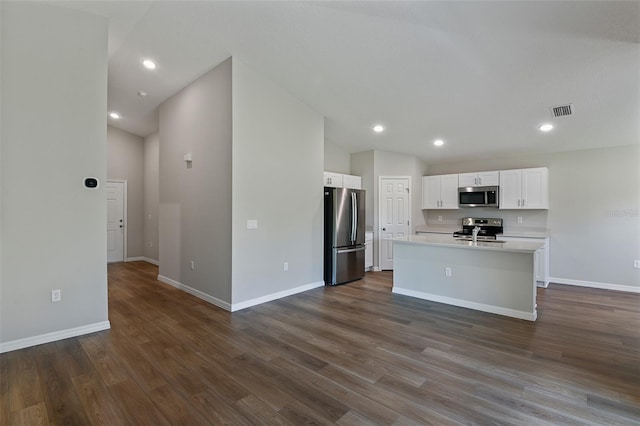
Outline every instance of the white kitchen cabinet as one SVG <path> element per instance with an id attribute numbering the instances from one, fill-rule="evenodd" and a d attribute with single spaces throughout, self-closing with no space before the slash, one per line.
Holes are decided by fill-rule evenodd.
<path id="1" fill-rule="evenodd" d="M 508 170 L 500 171 L 499 175 L 500 189 L 500 209 L 548 209 L 548 167 Z"/>
<path id="2" fill-rule="evenodd" d="M 348 175 L 344 175 L 342 176 L 343 182 L 343 187 L 347 188 L 356 189 L 362 189 L 361 177 L 360 176 Z"/>
<path id="3" fill-rule="evenodd" d="M 507 237 L 499 236 L 498 240 L 509 241 L 532 242 L 538 242 L 544 245 L 534 253 L 534 273 L 537 286 L 546 288 L 549 283 L 549 239 L 547 238 Z"/>
<path id="4" fill-rule="evenodd" d="M 465 173 L 459 174 L 459 187 L 467 187 L 490 186 L 499 186 L 499 171 L 489 171 L 487 172 L 483 172 Z"/>
<path id="5" fill-rule="evenodd" d="M 329 187 L 342 187 L 343 185 L 343 175 L 338 173 L 328 172 L 324 172 L 324 186 Z"/>
<path id="6" fill-rule="evenodd" d="M 357 176 L 324 171 L 324 187 L 341 187 L 355 189 L 362 189 L 361 177 Z"/>
<path id="7" fill-rule="evenodd" d="M 448 175 L 422 176 L 422 209 L 458 209 L 458 174 L 450 174 Z"/>
<path id="8" fill-rule="evenodd" d="M 367 231 L 365 234 L 365 270 L 368 271 L 372 269 L 373 265 L 373 232 Z"/>

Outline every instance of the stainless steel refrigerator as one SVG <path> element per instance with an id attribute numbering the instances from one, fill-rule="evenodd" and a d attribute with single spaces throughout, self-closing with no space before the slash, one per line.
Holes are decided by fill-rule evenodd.
<path id="1" fill-rule="evenodd" d="M 365 271 L 365 190 L 325 187 L 324 194 L 324 275 L 325 285 L 334 285 L 341 284 L 362 278 Z"/>

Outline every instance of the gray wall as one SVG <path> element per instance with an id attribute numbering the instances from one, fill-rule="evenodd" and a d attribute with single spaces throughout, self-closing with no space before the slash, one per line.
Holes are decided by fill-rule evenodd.
<path id="1" fill-rule="evenodd" d="M 239 303 L 280 292 L 284 292 L 303 286 L 322 282 L 323 189 L 322 184 L 324 139 L 324 118 L 234 57 L 233 66 L 233 304 Z M 246 222 L 250 219 L 258 220 L 258 229 L 247 229 Z M 283 271 L 283 262 L 289 262 L 289 271 Z"/>
<path id="2" fill-rule="evenodd" d="M 0 334 L 1 343 L 75 329 L 107 325 L 106 216 L 106 196 L 104 185 L 92 190 L 84 188 L 83 179 L 88 176 L 97 177 L 103 184 L 106 178 L 107 22 L 101 17 L 36 3 L 2 2 L 1 42 L 2 182 L 2 202 Z M 50 296 L 52 289 L 62 289 L 62 301 L 52 304 Z"/>
<path id="3" fill-rule="evenodd" d="M 158 216 L 159 202 L 159 134 L 155 133 L 144 139 L 144 219 L 144 257 L 155 261 L 159 260 Z"/>
<path id="4" fill-rule="evenodd" d="M 232 62 L 228 59 L 192 83 L 162 104 L 159 109 L 159 247 L 160 275 L 171 279 L 227 303 L 231 303 L 231 230 L 232 146 L 231 83 Z M 189 153 L 193 156 L 192 168 L 188 168 L 183 156 Z M 190 269 L 190 261 L 195 261 L 195 270 Z"/>
<path id="5" fill-rule="evenodd" d="M 328 171 L 346 174 L 351 174 L 351 162 L 350 153 L 337 145 L 329 141 L 324 141 L 324 171 Z"/>
<path id="6" fill-rule="evenodd" d="M 397 153 L 375 150 L 351 154 L 351 169 L 353 174 L 362 176 L 363 187 L 367 192 L 367 226 L 372 226 L 374 233 L 374 267 L 379 265 L 378 217 L 379 213 L 378 204 L 378 184 L 380 176 L 407 176 L 411 178 L 411 222 L 410 233 L 414 232 L 416 226 L 425 224 L 425 220 L 421 208 L 421 201 L 422 185 L 421 176 L 425 174 L 427 168 L 424 162 L 414 156 Z"/>
<path id="7" fill-rule="evenodd" d="M 144 163 L 144 142 L 142 138 L 114 127 L 107 126 L 107 179 L 127 180 L 127 258 L 144 256 L 144 175 L 143 171 Z"/>
<path id="8" fill-rule="evenodd" d="M 550 229 L 550 276 L 559 279 L 632 286 L 640 286 L 640 269 L 633 269 L 633 259 L 640 259 L 640 146 L 634 145 L 603 149 L 597 149 L 489 160 L 477 160 L 452 164 L 429 166 L 428 175 L 476 171 L 495 170 L 547 166 L 549 170 L 549 211 L 542 211 L 485 209 L 472 211 L 474 216 L 486 215 L 505 218 L 505 227 L 515 228 L 515 216 L 523 216 L 523 227 L 542 227 Z M 433 210 L 426 213 L 429 224 L 434 222 L 436 215 L 443 215 L 443 219 L 455 223 L 461 217 L 469 215 L 470 210 L 446 211 Z"/>

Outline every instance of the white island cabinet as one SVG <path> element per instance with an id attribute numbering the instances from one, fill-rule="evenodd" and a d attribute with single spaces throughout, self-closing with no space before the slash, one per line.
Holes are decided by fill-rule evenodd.
<path id="1" fill-rule="evenodd" d="M 449 174 L 447 175 L 422 176 L 422 209 L 458 209 L 458 174 Z"/>
<path id="2" fill-rule="evenodd" d="M 541 243 L 512 241 L 502 243 L 492 242 L 474 242 L 457 240 L 448 235 L 426 234 L 394 239 L 394 273 L 393 292 L 423 299 L 533 321 L 537 319 L 536 300 L 536 284 L 534 274 L 535 252 L 541 248 Z"/>
<path id="3" fill-rule="evenodd" d="M 536 168 L 500 171 L 500 176 L 499 195 L 500 199 L 499 206 L 500 209 L 549 209 L 548 196 L 548 168 L 544 167 Z"/>

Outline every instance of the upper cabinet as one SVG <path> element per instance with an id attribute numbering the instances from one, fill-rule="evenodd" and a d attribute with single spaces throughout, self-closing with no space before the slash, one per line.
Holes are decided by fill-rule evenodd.
<path id="1" fill-rule="evenodd" d="M 360 176 L 348 175 L 343 175 L 343 187 L 347 188 L 356 189 L 362 189 L 362 180 Z"/>
<path id="2" fill-rule="evenodd" d="M 422 209 L 458 209 L 458 174 L 448 174 L 450 175 L 422 176 Z"/>
<path id="3" fill-rule="evenodd" d="M 500 209 L 549 209 L 548 196 L 548 168 L 547 167 L 536 168 L 500 171 Z"/>
<path id="4" fill-rule="evenodd" d="M 329 187 L 342 187 L 343 185 L 343 175 L 338 173 L 328 172 L 324 171 L 324 186 Z"/>
<path id="5" fill-rule="evenodd" d="M 338 173 L 324 171 L 324 187 L 341 187 L 355 189 L 362 189 L 362 184 L 360 176 L 347 175 Z"/>
<path id="6" fill-rule="evenodd" d="M 467 173 L 459 174 L 459 187 L 465 187 L 488 186 L 499 186 L 499 171 L 489 171 L 487 172 L 481 172 Z"/>

